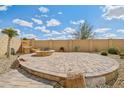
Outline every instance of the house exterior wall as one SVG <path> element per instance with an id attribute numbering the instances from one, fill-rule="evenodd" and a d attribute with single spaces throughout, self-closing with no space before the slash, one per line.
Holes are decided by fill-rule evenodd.
<path id="1" fill-rule="evenodd" d="M 0 57 L 4 55 L 6 55 L 4 54 L 8 51 L 7 50 L 8 36 L 6 35 L 1 35 L 0 38 Z M 14 48 L 15 52 L 17 52 L 21 44 L 21 40 L 19 38 L 13 37 L 15 38 L 12 38 L 10 47 L 13 48 Z"/>

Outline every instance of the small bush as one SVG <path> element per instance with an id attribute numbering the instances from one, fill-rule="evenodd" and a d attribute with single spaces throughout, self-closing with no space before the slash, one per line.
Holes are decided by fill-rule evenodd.
<path id="1" fill-rule="evenodd" d="M 120 53 L 120 56 L 124 56 L 124 53 Z"/>
<path id="2" fill-rule="evenodd" d="M 108 53 L 106 51 L 102 51 L 101 54 L 101 55 L 106 56 L 108 56 Z"/>
<path id="3" fill-rule="evenodd" d="M 124 53 L 120 53 L 120 59 L 124 59 Z"/>
<path id="4" fill-rule="evenodd" d="M 108 51 L 108 53 L 113 54 L 117 54 L 115 55 L 119 54 L 119 50 L 116 48 L 109 48 Z"/>
<path id="5" fill-rule="evenodd" d="M 23 40 L 28 40 L 28 39 L 24 37 Z"/>
<path id="6" fill-rule="evenodd" d="M 79 46 L 75 46 L 74 50 L 76 51 L 74 52 L 79 52 L 80 48 Z"/>
<path id="7" fill-rule="evenodd" d="M 100 52 L 99 51 L 96 47 L 94 51 L 96 52 Z"/>

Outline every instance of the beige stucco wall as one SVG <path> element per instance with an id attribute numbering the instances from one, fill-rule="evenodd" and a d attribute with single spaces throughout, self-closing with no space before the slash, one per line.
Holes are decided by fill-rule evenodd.
<path id="1" fill-rule="evenodd" d="M 50 47 L 50 41 L 46 40 L 47 41 L 37 40 L 34 42 L 34 48 L 43 48 Z"/>
<path id="2" fill-rule="evenodd" d="M 7 49 L 8 36 L 4 35 L 0 35 L 0 56 L 2 56 L 6 53 Z M 13 37 L 15 38 L 12 38 L 11 44 L 11 48 L 14 48 L 16 52 L 18 50 L 21 44 L 21 40 L 19 38 Z"/>
<path id="3" fill-rule="evenodd" d="M 78 46 L 79 47 L 79 51 L 84 52 L 86 52 L 90 50 L 90 40 L 74 40 L 73 39 L 72 44 L 73 51 L 75 51 L 75 47 Z"/>
<path id="4" fill-rule="evenodd" d="M 124 39 L 115 39 L 117 40 L 112 40 L 112 46 L 115 47 L 116 47 L 121 50 L 124 50 Z"/>
<path id="5" fill-rule="evenodd" d="M 69 50 L 69 41 L 65 40 L 56 40 L 52 42 L 54 44 L 52 45 L 54 50 L 59 51 L 61 47 L 64 47 L 64 49 L 67 53 Z M 60 42 L 61 42 L 61 43 L 60 44 Z"/>
<path id="6" fill-rule="evenodd" d="M 99 51 L 109 48 L 109 40 L 105 39 L 99 39 L 101 40 L 97 39 L 96 40 L 92 40 L 92 51 Z"/>
<path id="7" fill-rule="evenodd" d="M 34 48 L 48 48 L 53 49 L 57 51 L 59 51 L 60 47 L 64 47 L 65 51 L 70 52 L 75 51 L 75 47 L 77 46 L 79 47 L 79 51 L 84 52 L 89 52 L 100 51 L 106 49 L 108 49 L 110 47 L 116 47 L 120 49 L 120 50 L 124 50 L 124 39 L 92 39 L 94 40 L 90 39 L 88 40 L 36 40 L 31 41 L 27 41 L 31 43 L 32 42 L 32 45 L 30 45 Z"/>

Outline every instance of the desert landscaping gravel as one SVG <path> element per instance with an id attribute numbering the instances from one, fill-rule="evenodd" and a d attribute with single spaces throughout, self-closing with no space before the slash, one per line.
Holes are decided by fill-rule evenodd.
<path id="1" fill-rule="evenodd" d="M 124 88 L 124 59 L 119 59 L 121 58 L 117 55 L 110 55 L 108 56 L 118 61 L 120 65 L 118 71 L 118 75 L 119 73 L 118 78 L 114 85 L 112 86 L 115 88 Z"/>
<path id="2" fill-rule="evenodd" d="M 4 73 L 12 69 L 10 69 L 10 68 L 13 63 L 17 58 L 17 55 L 14 55 L 13 57 L 12 55 L 10 59 L 6 58 L 6 56 L 4 56 L 0 57 L 0 74 Z"/>

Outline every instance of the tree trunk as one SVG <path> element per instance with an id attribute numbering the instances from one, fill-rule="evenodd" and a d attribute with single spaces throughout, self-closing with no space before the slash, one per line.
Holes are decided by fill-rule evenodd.
<path id="1" fill-rule="evenodd" d="M 8 40 L 7 51 L 7 58 L 10 58 L 10 52 L 11 54 L 10 46 L 11 38 L 9 36 Z"/>

